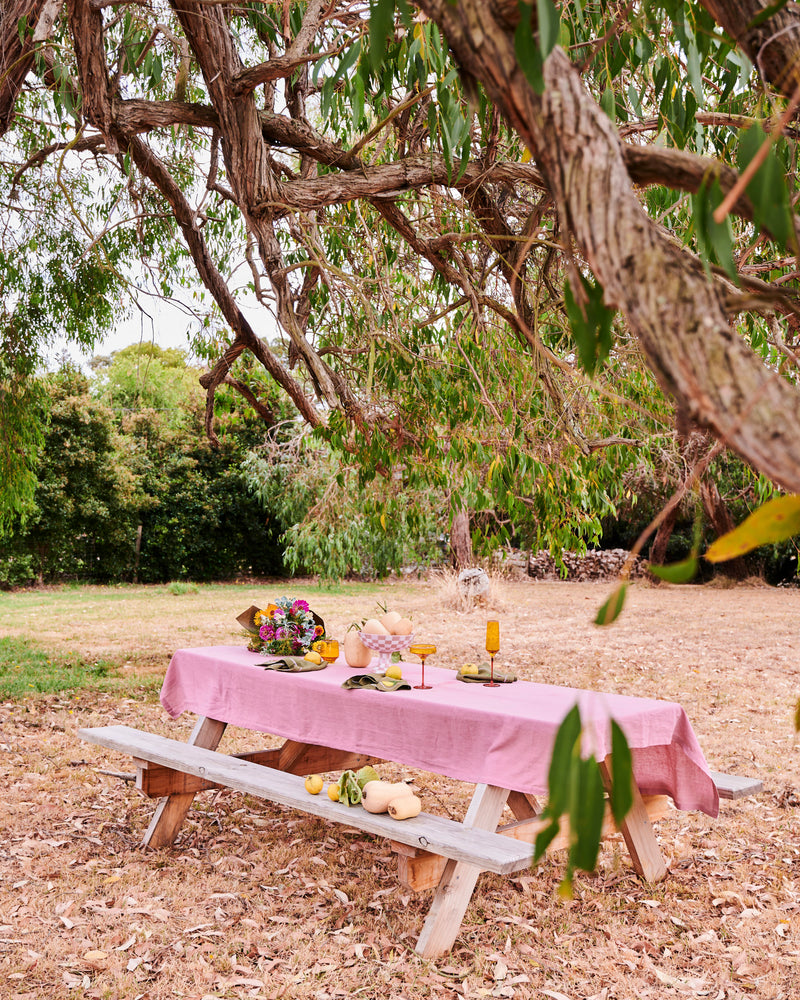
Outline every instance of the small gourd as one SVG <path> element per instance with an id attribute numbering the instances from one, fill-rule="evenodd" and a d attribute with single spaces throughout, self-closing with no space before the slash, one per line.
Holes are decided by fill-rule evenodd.
<path id="1" fill-rule="evenodd" d="M 394 634 L 394 626 L 400 621 L 402 617 L 398 612 L 390 611 L 380 617 L 379 620 L 383 626 L 387 629 L 390 634 Z"/>
<path id="2" fill-rule="evenodd" d="M 388 813 L 393 819 L 400 820 L 416 817 L 421 811 L 422 804 L 420 798 L 412 793 L 407 793 L 391 800 L 388 805 Z"/>
<path id="3" fill-rule="evenodd" d="M 394 783 L 386 781 L 379 780 L 370 782 L 364 786 L 362 800 L 363 808 L 371 813 L 383 813 L 387 811 L 390 802 L 400 797 L 411 795 L 409 787 L 405 782 Z"/>
<path id="4" fill-rule="evenodd" d="M 373 651 L 364 645 L 361 640 L 358 632 L 353 631 L 346 634 L 344 642 L 344 654 L 347 664 L 351 667 L 361 669 L 366 668 L 371 661 L 373 655 Z"/>
<path id="5" fill-rule="evenodd" d="M 392 630 L 393 634 L 398 635 L 410 635 L 413 630 L 413 625 L 410 619 L 406 618 L 400 618 L 395 624 Z"/>
<path id="6" fill-rule="evenodd" d="M 389 630 L 377 619 L 372 618 L 365 621 L 362 627 L 362 631 L 371 635 L 381 635 L 385 636 L 390 634 Z"/>

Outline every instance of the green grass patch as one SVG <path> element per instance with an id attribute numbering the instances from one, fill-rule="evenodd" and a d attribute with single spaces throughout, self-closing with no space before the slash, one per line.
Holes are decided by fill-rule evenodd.
<path id="1" fill-rule="evenodd" d="M 197 584 L 180 581 L 173 581 L 167 584 L 167 590 L 172 594 L 176 596 L 181 596 L 187 594 L 196 594 L 199 592 L 199 588 Z"/>
<path id="2" fill-rule="evenodd" d="M 17 638 L 0 638 L 0 699 L 13 700 L 39 695 L 91 689 L 125 694 L 148 687 L 147 680 L 123 678 L 115 665 L 105 660 L 89 663 L 78 657 L 67 657 L 48 653 L 35 647 L 26 640 Z M 154 679 L 152 683 L 160 685 L 160 679 Z"/>

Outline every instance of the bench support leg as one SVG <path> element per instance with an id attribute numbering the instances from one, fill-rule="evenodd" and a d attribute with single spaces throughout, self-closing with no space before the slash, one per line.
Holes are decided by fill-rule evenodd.
<path id="1" fill-rule="evenodd" d="M 478 877 L 482 869 L 469 863 L 449 860 L 446 865 L 416 947 L 417 953 L 426 958 L 434 958 L 449 952 L 457 936 Z M 464 826 L 495 831 L 510 792 L 499 787 L 482 784 L 477 786 L 469 809 L 463 822 Z"/>
<path id="2" fill-rule="evenodd" d="M 666 874 L 666 866 L 649 819 L 647 809 L 638 788 L 634 782 L 633 789 L 633 805 L 621 826 L 620 831 L 629 851 L 635 871 L 646 881 L 652 883 L 662 880 Z M 610 764 L 606 761 L 601 761 L 598 765 L 607 791 L 611 784 Z"/>
<path id="3" fill-rule="evenodd" d="M 160 798 L 151 821 L 143 839 L 143 846 L 158 848 L 172 845 L 181 827 L 192 804 L 195 792 L 173 794 Z M 216 749 L 226 728 L 226 723 L 201 716 L 197 722 L 187 742 L 192 745 L 212 750 Z"/>

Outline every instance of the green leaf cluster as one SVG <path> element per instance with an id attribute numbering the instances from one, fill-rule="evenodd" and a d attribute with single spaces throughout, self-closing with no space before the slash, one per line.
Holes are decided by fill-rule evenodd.
<path id="1" fill-rule="evenodd" d="M 548 778 L 548 802 L 541 818 L 547 822 L 536 838 L 534 853 L 534 864 L 541 858 L 562 828 L 562 819 L 566 819 L 569 836 L 569 847 L 565 874 L 559 889 L 562 895 L 571 898 L 573 874 L 576 870 L 593 871 L 596 865 L 606 808 L 603 776 L 594 754 L 582 756 L 583 729 L 579 708 L 575 705 L 560 724 L 555 738 Z M 617 826 L 621 825 L 633 802 L 633 778 L 631 753 L 624 733 L 615 721 L 611 720 L 612 751 L 610 761 L 609 804 Z"/>

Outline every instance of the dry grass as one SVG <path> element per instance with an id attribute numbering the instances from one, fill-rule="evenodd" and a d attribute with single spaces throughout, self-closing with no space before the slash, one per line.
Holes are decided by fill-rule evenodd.
<path id="1" fill-rule="evenodd" d="M 413 615 L 419 631 L 437 643 L 435 662 L 454 666 L 479 655 L 486 616 L 500 617 L 503 647 L 498 662 L 534 679 L 675 699 L 684 704 L 713 768 L 760 776 L 767 790 L 758 798 L 723 805 L 720 819 L 673 811 L 658 827 L 670 874 L 658 887 L 640 884 L 617 845 L 604 848 L 597 874 L 578 877 L 574 902 L 557 899 L 557 860 L 511 879 L 482 875 L 452 955 L 433 963 L 412 953 L 431 894 L 412 896 L 396 883 L 394 860 L 384 841 L 228 792 L 200 795 L 175 849 L 145 853 L 137 847 L 153 804 L 106 770 L 129 770 L 129 763 L 76 740 L 76 726 L 126 723 L 183 738 L 191 720 L 169 721 L 155 701 L 87 694 L 0 705 L 0 996 L 38 998 L 286 997 L 315 1000 L 343 997 L 484 997 L 628 1000 L 654 997 L 795 998 L 800 956 L 800 751 L 790 722 L 798 688 L 796 637 L 800 592 L 744 587 L 729 589 L 633 586 L 625 616 L 611 629 L 597 630 L 590 620 L 610 588 L 596 585 L 494 581 L 486 609 L 456 610 L 446 588 L 424 583 L 318 592 L 312 585 L 203 589 L 176 597 L 163 588 L 96 589 L 15 595 L 0 599 L 0 630 L 35 637 L 40 644 L 118 660 L 130 674 L 163 672 L 173 647 L 239 641 L 234 615 L 276 591 L 306 594 L 335 633 L 372 611 L 377 598 Z M 466 794 L 458 787 L 419 773 L 428 809 L 461 809 Z M 236 732 L 226 746 L 245 745 L 248 736 Z"/>

